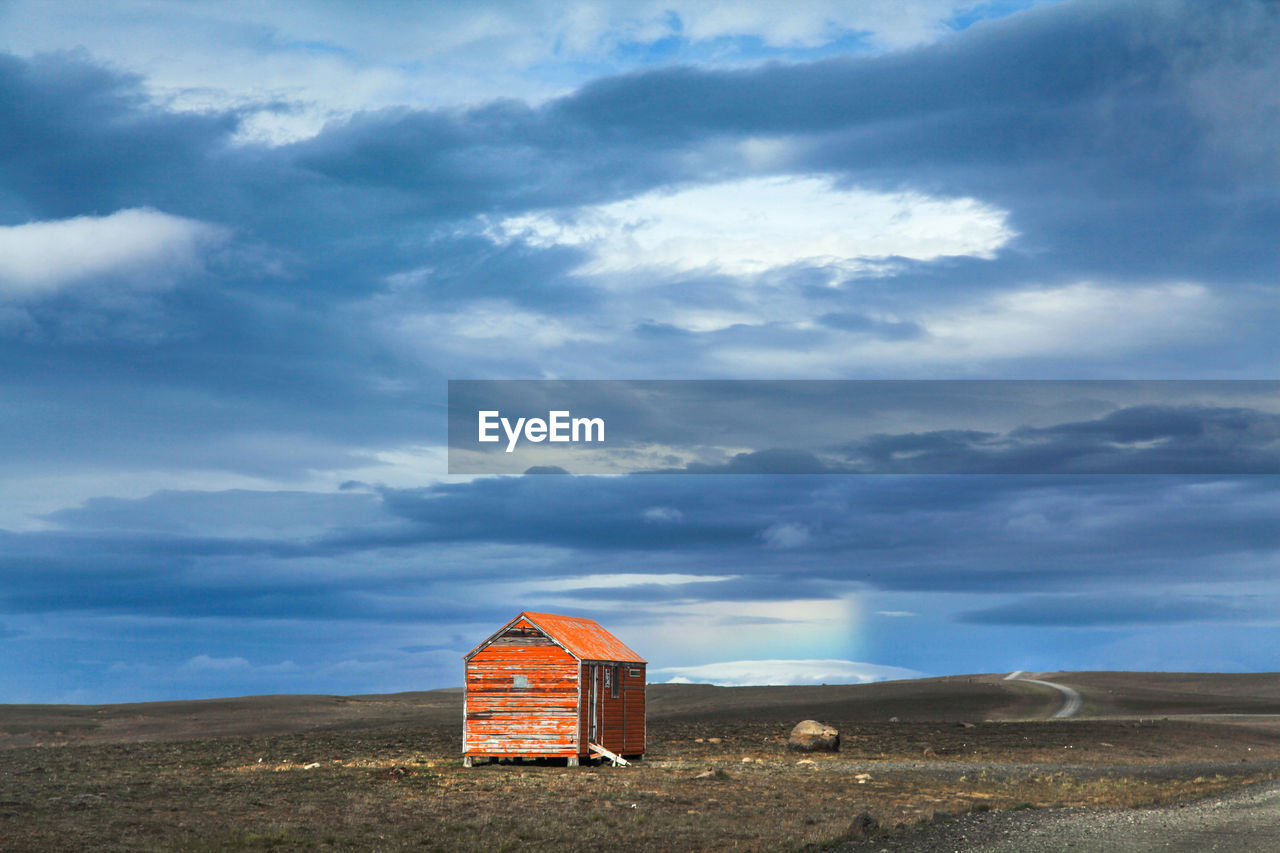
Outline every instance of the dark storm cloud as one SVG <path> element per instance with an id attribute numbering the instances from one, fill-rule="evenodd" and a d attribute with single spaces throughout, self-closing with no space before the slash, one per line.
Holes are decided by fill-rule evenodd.
<path id="1" fill-rule="evenodd" d="M 1279 60 L 1270 46 L 1280 35 L 1280 15 L 1271 4 L 1205 5 L 1060 4 L 972 28 L 957 38 L 890 56 L 721 72 L 681 68 L 601 81 L 555 106 L 570 119 L 658 145 L 681 145 L 711 135 L 810 135 L 815 143 L 792 167 L 840 174 L 857 183 L 919 187 L 950 194 L 972 194 L 1007 205 L 1026 244 L 1054 257 L 1055 266 L 1132 272 L 1255 276 L 1273 270 L 1276 256 L 1270 237 L 1280 222 L 1274 140 L 1280 129 L 1275 111 L 1232 106 L 1267 101 L 1265 80 L 1275 78 Z"/>
<path id="2" fill-rule="evenodd" d="M 1271 237 L 1280 215 L 1271 145 L 1277 121 L 1271 113 L 1228 112 L 1213 94 L 1226 86 L 1261 86 L 1278 62 L 1269 46 L 1280 32 L 1275 9 L 1263 5 L 1146 7 L 1066 4 L 975 27 L 938 44 L 886 56 L 729 71 L 671 68 L 603 80 L 537 110 L 512 102 L 452 113 L 401 113 L 368 115 L 296 146 L 296 164 L 344 185 L 413 189 L 421 210 L 445 217 L 599 203 L 696 177 L 680 154 L 714 142 L 765 135 L 807 141 L 782 171 L 831 173 L 860 184 L 978 196 L 1008 206 L 1028 246 L 1061 266 L 1157 275 L 1161 270 L 1250 276 L 1275 269 Z M 727 162 L 721 178 L 744 173 L 745 165 Z M 1072 257 L 1087 242 L 1088 256 Z"/>
<path id="3" fill-rule="evenodd" d="M 132 521 L 129 501 L 100 502 L 55 518 L 65 529 L 0 537 L 0 607 L 9 614 L 85 611 L 191 616 L 409 620 L 449 615 L 476 583 L 531 582 L 525 601 L 539 601 L 538 578 L 557 579 L 555 597 L 589 597 L 594 586 L 588 579 L 577 591 L 563 581 L 584 575 L 663 572 L 728 579 L 645 585 L 618 593 L 638 601 L 747 600 L 817 596 L 849 584 L 885 590 L 998 594 L 1071 592 L 1088 583 L 1102 599 L 1112 587 L 1196 583 L 1210 573 L 1218 581 L 1269 581 L 1280 540 L 1275 524 L 1277 477 L 1255 477 L 1247 481 L 1166 477 L 918 477 L 838 478 L 793 476 L 576 478 L 564 476 L 493 478 L 421 489 L 352 493 L 307 499 L 298 494 L 217 493 L 138 500 Z M 324 529 L 304 536 L 290 522 L 317 500 L 326 507 L 305 525 Z M 263 531 L 253 518 L 280 519 L 278 532 Z M 494 603 L 473 603 L 479 613 Z"/>
<path id="4" fill-rule="evenodd" d="M 539 108 L 512 101 L 441 111 L 391 110 L 361 115 L 284 149 L 235 148 L 225 144 L 241 116 L 233 112 L 210 116 L 166 113 L 144 102 L 137 80 L 104 72 L 81 60 L 49 58 L 28 64 L 9 58 L 0 70 L 10 106 L 0 120 L 19 131 L 5 184 L 28 216 L 51 217 L 144 204 L 191 216 L 252 225 L 265 238 L 305 247 L 344 262 L 334 279 L 345 280 L 358 257 L 384 270 L 406 257 L 390 236 L 406 237 L 408 227 L 490 213 L 591 204 L 706 175 L 680 155 L 715 140 L 765 135 L 812 137 L 817 149 L 786 168 L 957 194 L 1004 193 L 1015 217 L 1032 224 L 1037 209 L 1101 236 L 1094 218 L 1103 211 L 1137 220 L 1094 247 L 1093 264 L 1120 250 L 1203 252 L 1211 238 L 1216 261 L 1245 266 L 1276 258 L 1261 244 L 1277 212 L 1274 184 L 1258 186 L 1259 169 L 1273 169 L 1269 113 L 1228 115 L 1214 101 L 1214 88 L 1260 80 L 1273 68 L 1277 13 L 1265 5 L 1147 7 L 1065 4 L 977 26 L 935 45 L 884 56 L 726 71 L 674 68 L 603 80 Z M 1210 226 L 1216 195 L 1231 187 L 1229 227 L 1218 225 L 1188 244 L 1145 231 L 1161 217 L 1180 230 Z M 334 239 L 354 226 L 372 243 Z M 1058 194 L 1052 206 L 1034 201 L 1047 192 Z M 391 253 L 378 264 L 372 245 Z M 1038 251 L 1051 234 L 1035 233 Z"/>
<path id="5" fill-rule="evenodd" d="M 586 559 L 585 568 L 630 552 L 671 558 L 698 572 L 859 580 L 891 588 L 994 589 L 1006 584 L 1029 589 L 1075 583 L 1084 577 L 1188 578 L 1203 570 L 1203 560 L 1228 554 L 1239 573 L 1255 573 L 1280 542 L 1273 520 L 1276 477 L 1257 477 L 1245 482 L 1168 477 L 909 477 L 845 478 L 746 475 L 729 478 L 638 476 L 619 478 L 545 477 L 489 478 L 416 490 L 384 490 L 386 511 L 418 526 L 394 540 L 402 546 L 431 543 L 501 543 L 568 550 Z M 380 545 L 375 534 L 362 542 L 362 548 Z M 333 546 L 352 547 L 354 541 L 338 537 Z M 784 527 L 803 536 L 776 535 Z"/>
<path id="6" fill-rule="evenodd" d="M 215 530 L 224 535 L 252 531 L 261 535 L 313 536 L 319 533 L 347 527 L 374 525 L 384 520 L 379 499 L 373 495 L 345 491 L 338 493 L 232 490 L 220 492 L 181 491 L 161 491 L 140 499 L 94 498 L 77 507 L 64 509 L 45 515 L 42 519 L 63 528 L 84 531 L 147 532 L 168 535 Z"/>
<path id="7" fill-rule="evenodd" d="M 99 68 L 83 53 L 47 55 L 28 61 L 0 54 L 0 124 L 4 141 L 0 145 L 0 216 L 5 224 L 94 213 L 107 213 L 123 207 L 157 205 L 157 189 L 172 187 L 161 195 L 165 202 L 182 196 L 175 183 L 185 183 L 194 175 L 202 175 L 207 182 L 212 159 L 240 121 L 236 113 L 176 114 L 151 105 L 142 94 L 140 79 Z"/>
<path id="8" fill-rule="evenodd" d="M 1031 597 L 1000 606 L 964 612 L 958 617 L 961 622 L 986 625 L 1045 625 L 1088 628 L 1111 625 L 1170 624 L 1196 622 L 1239 622 L 1270 618 L 1275 612 L 1274 602 L 1260 600 L 1255 596 L 1216 596 L 1126 595 L 1120 591 L 1104 595 L 1072 595 Z"/>
<path id="9" fill-rule="evenodd" d="M 1248 409 L 1143 406 L 1120 410 L 1097 420 L 1040 428 L 1021 427 L 1004 434 L 969 430 L 940 430 L 921 433 L 879 434 L 849 443 L 843 449 L 844 461 L 824 461 L 808 451 L 775 449 L 735 454 L 729 461 L 717 464 L 695 463 L 658 473 L 723 474 L 1199 474 L 1280 474 L 1280 416 Z"/>
<path id="10" fill-rule="evenodd" d="M 313 138 L 274 148 L 232 142 L 250 108 L 208 113 L 173 112 L 149 100 L 140 79 L 101 68 L 81 53 L 0 60 L 0 223 L 13 224 L 146 207 L 232 229 L 232 242 L 179 287 L 123 303 L 72 290 L 12 308 L 0 355 L 12 405 L 0 441 L 32 458 L 169 466 L 188 458 L 198 467 L 271 475 L 365 464 L 353 445 L 375 448 L 440 437 L 440 420 L 411 401 L 436 397 L 442 377 L 483 371 L 536 376 L 545 356 L 606 371 L 641 364 L 654 376 L 709 371 L 705 358 L 728 346 L 798 353 L 815 344 L 814 333 L 785 322 L 693 334 L 644 317 L 571 271 L 582 258 L 581 250 L 492 242 L 477 217 L 605 202 L 649 190 L 754 174 L 746 160 L 723 153 L 745 139 L 776 137 L 790 145 L 772 171 L 828 175 L 849 184 L 970 196 L 1008 208 L 1020 248 L 993 259 L 905 263 L 890 287 L 828 287 L 824 271 L 792 270 L 783 280 L 825 331 L 903 343 L 919 339 L 921 299 L 941 304 L 1026 281 L 1054 282 L 1096 272 L 1119 284 L 1175 274 L 1226 283 L 1274 279 L 1277 202 L 1272 111 L 1231 108 L 1270 91 L 1258 81 L 1274 79 L 1277 14 L 1265 4 L 1151 6 L 1062 4 L 979 25 L 933 45 L 882 56 L 730 70 L 671 68 L 601 80 L 539 107 L 508 101 L 467 108 L 375 111 L 332 124 Z M 478 299 L 554 313 L 563 323 L 602 322 L 591 353 L 574 345 L 476 354 L 446 352 L 435 330 L 388 340 L 401 317 L 465 308 Z M 1258 327 L 1194 359 L 1264 360 L 1272 347 L 1265 299 L 1249 314 Z M 673 306 L 734 305 L 739 285 L 732 276 L 667 292 Z M 257 451 L 226 437 L 253 432 L 276 439 Z M 1164 371 L 1187 368 L 1175 353 L 1157 349 Z M 885 321 L 866 314 L 869 304 L 905 318 Z"/>
<path id="11" fill-rule="evenodd" d="M 716 492 L 717 508 L 698 507 L 698 494 L 683 494 L 677 481 L 631 482 L 563 477 L 484 478 L 465 484 L 443 484 L 416 490 L 383 490 L 388 513 L 421 524 L 427 538 L 449 541 L 525 543 L 588 549 L 709 549 L 752 544 L 766 520 L 768 500 L 785 495 L 763 481 L 747 485 L 735 500 Z M 670 505 L 691 522 L 671 524 L 645 517 L 646 509 Z M 792 493 L 803 500 L 803 490 Z"/>
<path id="12" fill-rule="evenodd" d="M 378 452 L 442 443 L 446 378 L 498 376 L 737 376 L 754 367 L 781 376 L 1271 376 L 1276 357 L 1276 234 L 1280 229 L 1275 98 L 1280 20 L 1275 4 L 1066 3 L 977 25 L 927 46 L 885 55 L 729 69 L 678 67 L 601 79 L 545 103 L 371 111 L 334 121 L 313 137 L 273 148 L 237 137 L 261 105 L 180 113 L 150 97 L 152 82 L 108 69 L 84 53 L 0 59 L 0 227 L 145 208 L 211 225 L 227 237 L 172 280 L 124 293 L 110 277 L 18 297 L 0 292 L 0 456 L 6 474 L 79 504 L 32 520 L 46 529 L 0 535 L 0 638 L 23 649 L 34 696 L 55 668 L 73 689 L 101 682 L 78 671 L 103 645 L 129 660 L 242 656 L 244 644 L 302 660 L 322 644 L 360 647 L 379 625 L 455 632 L 460 619 L 501 625 L 509 604 L 632 598 L 635 612 L 686 602 L 837 597 L 854 588 L 904 598 L 942 592 L 1025 602 L 984 608 L 966 597 L 967 625 L 1140 625 L 1257 618 L 1253 600 L 1162 591 L 1177 584 L 1275 584 L 1277 477 L 1019 475 L 829 477 L 819 471 L 1159 471 L 1192 458 L 1215 470 L 1275 470 L 1276 416 L 1255 400 L 1094 401 L 1000 424 L 893 423 L 825 441 L 742 442 L 700 465 L 739 476 L 505 477 L 401 489 L 377 485 Z M 836 187 L 970 198 L 1006 213 L 1015 237 L 991 257 L 893 258 L 875 277 L 810 260 L 756 274 L 583 271 L 592 247 L 543 245 L 528 235 L 497 239 L 503 217 L 534 211 L 589 218 L 591 205 L 763 174 L 826 178 Z M 1136 344 L 1049 325 L 1044 352 L 951 352 L 938 318 L 979 315 L 1004 295 L 1080 282 L 1118 290 L 1187 281 L 1204 311 L 1192 333 L 1158 312 Z M 328 496 L 276 491 L 160 492 L 144 499 L 84 498 L 80 479 L 180 482 L 192 471 L 309 483 L 355 476 L 370 482 Z M 663 409 L 602 395 L 610 416 L 637 416 L 662 440 L 677 445 L 700 420 L 690 407 Z M 587 578 L 614 573 L 724 579 L 612 589 Z M 815 385 L 768 412 L 823 412 L 824 390 Z M 725 384 L 715 400 L 747 419 L 762 401 Z M 28 512 L 25 484 L 8 489 L 14 516 Z M 1120 298 L 1099 309 L 1143 325 Z M 481 598 L 506 583 L 541 591 Z M 804 431 L 832 421 L 814 416 L 792 425 Z"/>
<path id="13" fill-rule="evenodd" d="M 826 326 L 846 331 L 861 333 L 887 340 L 902 340 L 919 338 L 925 334 L 925 330 L 916 323 L 897 321 L 884 321 L 861 314 L 842 312 L 831 312 L 818 317 L 817 321 Z"/>
<path id="14" fill-rule="evenodd" d="M 1063 424 L 1042 428 L 1020 427 L 1003 435 L 963 429 L 896 435 L 880 434 L 847 446 L 853 469 L 886 473 L 952 473 L 1271 474 L 1280 473 L 1280 416 L 1255 410 L 1195 407 L 1137 406 L 1116 411 L 1096 420 Z"/>

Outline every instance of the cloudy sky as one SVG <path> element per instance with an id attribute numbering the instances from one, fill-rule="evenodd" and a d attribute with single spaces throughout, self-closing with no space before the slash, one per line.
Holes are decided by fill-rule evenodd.
<path id="1" fill-rule="evenodd" d="M 449 476 L 446 461 L 449 379 L 810 380 L 1275 380 L 1280 319 L 1280 16 L 1274 4 L 1079 2 L 652 2 L 407 4 L 0 0 L 0 702 L 116 701 L 276 692 L 355 693 L 458 685 L 463 653 L 522 608 L 594 616 L 650 660 L 654 678 L 730 682 L 851 681 L 909 675 L 1045 669 L 1273 670 L 1280 655 L 1280 478 L 1271 473 L 1280 439 L 1275 406 L 1240 394 L 1190 405 L 1108 400 L 999 424 L 998 434 L 1058 450 L 1205 451 L 1267 463 L 1122 474 L 1060 469 L 959 474 L 899 467 L 874 475 L 779 473 L 764 463 L 734 475 Z M 847 445 L 865 454 L 970 453 L 983 437 L 890 420 Z M 726 460 L 760 461 L 767 447 L 726 447 Z"/>

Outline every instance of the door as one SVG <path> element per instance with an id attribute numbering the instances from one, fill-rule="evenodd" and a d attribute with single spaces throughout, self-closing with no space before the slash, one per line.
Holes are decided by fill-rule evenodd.
<path id="1" fill-rule="evenodd" d="M 588 666 L 589 687 L 588 692 L 588 743 L 598 743 L 600 694 L 599 687 L 599 665 L 592 664 Z"/>

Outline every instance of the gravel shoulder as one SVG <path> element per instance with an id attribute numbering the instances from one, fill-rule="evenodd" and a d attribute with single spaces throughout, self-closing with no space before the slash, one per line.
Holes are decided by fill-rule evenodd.
<path id="1" fill-rule="evenodd" d="M 936 851 L 964 851 L 968 853 L 1049 853 L 1053 851 L 1104 850 L 1119 853 L 1227 851 L 1280 850 L 1280 782 L 1269 782 L 1217 798 L 1173 806 L 1130 810 L 1042 809 L 967 815 L 894 834 L 884 834 L 830 848 L 831 853 L 861 853 L 865 851 L 889 851 L 893 853 L 932 853 Z"/>

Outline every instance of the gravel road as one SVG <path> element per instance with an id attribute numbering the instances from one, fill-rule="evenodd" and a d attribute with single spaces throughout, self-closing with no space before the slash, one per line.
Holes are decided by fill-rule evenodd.
<path id="1" fill-rule="evenodd" d="M 1048 687 L 1062 694 L 1064 698 L 1062 706 L 1052 714 L 1052 718 L 1069 718 L 1075 715 L 1083 705 L 1083 697 L 1077 690 L 1069 686 L 1044 680 L 1027 677 L 1024 671 L 1019 670 L 1009 674 L 1003 680 L 1010 681 L 1017 680 Z"/>
<path id="2" fill-rule="evenodd" d="M 1134 810 L 1055 809 L 978 814 L 889 835 L 879 836 L 831 848 L 839 853 L 863 853 L 868 850 L 892 853 L 935 853 L 940 850 L 961 853 L 1057 853 L 1061 851 L 1104 851 L 1108 853 L 1200 853 L 1206 851 L 1280 851 L 1280 782 L 1263 784 L 1220 798 L 1179 806 Z"/>

